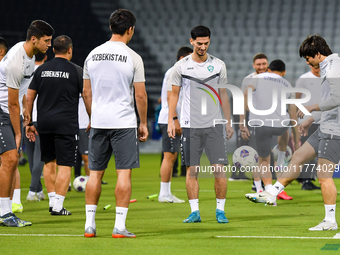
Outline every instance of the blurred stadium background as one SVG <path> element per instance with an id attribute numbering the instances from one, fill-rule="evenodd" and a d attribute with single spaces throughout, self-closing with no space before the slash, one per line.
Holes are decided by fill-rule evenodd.
<path id="1" fill-rule="evenodd" d="M 109 16 L 115 9 L 122 8 L 128 9 L 134 13 L 137 19 L 135 34 L 129 46 L 142 56 L 146 71 L 146 84 L 149 100 L 148 116 L 151 130 L 154 119 L 154 110 L 160 95 L 162 80 L 165 71 L 175 63 L 177 48 L 185 45 L 189 46 L 190 29 L 195 26 L 201 24 L 209 27 L 212 32 L 212 41 L 208 52 L 223 60 L 226 64 L 228 73 L 229 83 L 240 86 L 243 78 L 253 71 L 252 64 L 252 58 L 255 53 L 264 52 L 270 60 L 281 59 L 286 63 L 287 69 L 286 77 L 294 86 L 297 78 L 309 69 L 304 60 L 299 57 L 298 53 L 299 45 L 308 35 L 317 33 L 324 37 L 333 51 L 337 52 L 340 45 L 340 1 L 334 0 L 206 0 L 62 0 L 55 1 L 47 0 L 28 1 L 24 0 L 13 0 L 7 1 L 1 0 L 0 35 L 8 40 L 11 47 L 17 42 L 25 39 L 25 33 L 31 21 L 37 19 L 42 19 L 50 23 L 55 29 L 55 36 L 65 34 L 71 37 L 74 43 L 74 53 L 73 62 L 82 66 L 85 58 L 92 49 L 110 38 L 110 32 L 108 22 Z M 50 49 L 48 53 L 50 59 L 54 56 Z"/>

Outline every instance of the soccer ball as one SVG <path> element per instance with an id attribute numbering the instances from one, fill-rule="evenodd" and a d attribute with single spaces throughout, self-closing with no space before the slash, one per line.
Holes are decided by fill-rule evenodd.
<path id="1" fill-rule="evenodd" d="M 80 192 L 84 192 L 85 190 L 86 185 L 87 181 L 87 178 L 83 176 L 79 176 L 75 178 L 73 182 L 73 186 L 76 191 Z"/>
<path id="2" fill-rule="evenodd" d="M 285 162 L 289 162 L 291 160 L 292 156 L 292 152 L 291 148 L 287 145 L 286 149 L 285 158 Z M 279 152 L 278 145 L 277 145 L 273 148 L 272 152 L 273 150 L 273 156 L 275 161 L 277 161 L 278 155 L 278 150 Z"/>
<path id="3" fill-rule="evenodd" d="M 247 166 L 251 167 L 259 165 L 258 164 L 258 159 L 259 159 L 257 151 L 253 148 L 249 146 L 241 146 L 234 151 L 233 158 L 233 163 L 237 168 L 241 169 L 241 167 L 245 167 Z"/>

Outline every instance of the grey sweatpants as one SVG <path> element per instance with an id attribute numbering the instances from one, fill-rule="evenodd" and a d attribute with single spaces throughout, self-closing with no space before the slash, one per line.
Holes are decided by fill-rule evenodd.
<path id="1" fill-rule="evenodd" d="M 26 145 L 26 151 L 28 158 L 29 166 L 31 174 L 31 178 L 30 191 L 34 192 L 38 192 L 42 191 L 41 175 L 43 170 L 44 164 L 45 163 L 41 161 L 41 157 L 40 142 L 39 136 L 36 136 L 36 141 L 34 142 L 30 142 L 26 136 L 25 133 L 26 135 L 25 128 L 23 132 L 25 147 Z M 36 123 L 33 124 L 36 126 Z"/>

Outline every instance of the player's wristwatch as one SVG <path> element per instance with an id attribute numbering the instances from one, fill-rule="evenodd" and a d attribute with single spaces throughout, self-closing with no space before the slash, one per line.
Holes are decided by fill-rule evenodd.
<path id="1" fill-rule="evenodd" d="M 176 116 L 172 118 L 174 119 L 172 120 L 175 120 L 179 118 Z"/>

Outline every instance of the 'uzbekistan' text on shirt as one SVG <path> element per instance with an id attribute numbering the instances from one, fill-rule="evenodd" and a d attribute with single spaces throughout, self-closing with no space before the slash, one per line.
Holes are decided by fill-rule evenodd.
<path id="1" fill-rule="evenodd" d="M 41 77 L 45 77 L 62 78 L 69 79 L 69 72 L 57 71 L 42 71 L 41 76 Z"/>
<path id="2" fill-rule="evenodd" d="M 112 61 L 117 61 L 126 63 L 127 60 L 127 56 L 122 55 L 118 54 L 102 53 L 104 54 L 96 54 L 92 55 L 92 61 L 101 61 L 105 60 Z"/>

